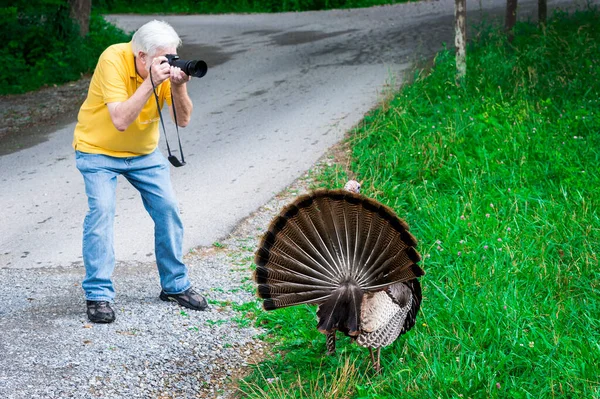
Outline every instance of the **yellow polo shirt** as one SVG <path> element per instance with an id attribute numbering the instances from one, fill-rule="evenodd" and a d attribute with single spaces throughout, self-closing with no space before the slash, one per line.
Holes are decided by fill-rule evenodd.
<path id="1" fill-rule="evenodd" d="M 149 154 L 157 148 L 159 137 L 159 116 L 155 98 L 152 94 L 137 118 L 124 132 L 118 131 L 113 124 L 106 104 L 113 102 L 123 102 L 129 99 L 143 82 L 142 78 L 136 73 L 134 57 L 130 43 L 123 43 L 110 46 L 100 56 L 90 84 L 87 97 L 80 109 L 78 116 L 78 122 L 75 128 L 73 146 L 76 150 L 88 153 L 103 154 L 116 157 L 129 157 Z M 162 109 L 165 101 L 171 106 L 170 80 L 166 80 L 156 89 Z"/>

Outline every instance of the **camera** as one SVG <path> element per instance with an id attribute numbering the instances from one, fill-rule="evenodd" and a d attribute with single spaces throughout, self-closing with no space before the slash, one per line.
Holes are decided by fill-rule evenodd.
<path id="1" fill-rule="evenodd" d="M 166 54 L 165 57 L 167 58 L 169 65 L 178 67 L 185 73 L 190 76 L 201 78 L 206 74 L 207 70 L 207 65 L 204 61 L 200 60 L 182 60 L 178 55 L 174 54 Z"/>

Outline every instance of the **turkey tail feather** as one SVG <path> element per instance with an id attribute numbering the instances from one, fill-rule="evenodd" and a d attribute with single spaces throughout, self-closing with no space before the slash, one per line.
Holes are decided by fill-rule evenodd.
<path id="1" fill-rule="evenodd" d="M 362 289 L 352 282 L 346 282 L 334 291 L 328 300 L 319 306 L 317 314 L 319 321 L 317 327 L 322 333 L 329 333 L 336 330 L 342 331 L 351 336 L 356 336 L 359 332 L 361 306 L 363 295 Z"/>

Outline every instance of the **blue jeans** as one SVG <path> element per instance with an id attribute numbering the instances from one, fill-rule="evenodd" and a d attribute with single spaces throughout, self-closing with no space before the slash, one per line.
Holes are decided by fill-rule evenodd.
<path id="1" fill-rule="evenodd" d="M 82 285 L 87 300 L 102 301 L 113 301 L 115 293 L 111 278 L 115 265 L 115 257 L 113 244 L 114 238 L 113 228 L 115 215 L 117 176 L 122 175 L 140 192 L 144 206 L 154 221 L 155 229 L 155 253 L 162 289 L 169 294 L 181 293 L 190 287 L 187 268 L 182 259 L 183 226 L 180 218 L 176 199 L 171 185 L 169 163 L 158 149 L 152 153 L 144 156 L 120 158 L 76 151 L 76 164 L 84 179 L 89 209 L 84 221 L 83 230 L 83 259 L 86 271 L 86 275 Z"/>

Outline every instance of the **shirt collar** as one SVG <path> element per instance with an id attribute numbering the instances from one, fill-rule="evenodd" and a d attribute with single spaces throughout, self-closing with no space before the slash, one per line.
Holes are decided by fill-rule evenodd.
<path id="1" fill-rule="evenodd" d="M 143 82 L 143 79 L 137 74 L 136 69 L 135 60 L 135 56 L 132 50 L 132 46 L 130 41 L 128 44 L 128 50 L 129 54 L 132 54 L 133 56 L 128 58 L 127 66 L 128 70 L 129 76 L 136 79 L 140 82 Z"/>

